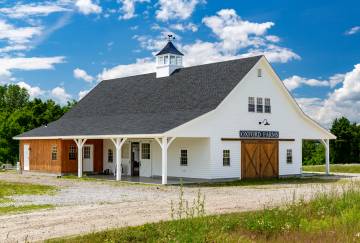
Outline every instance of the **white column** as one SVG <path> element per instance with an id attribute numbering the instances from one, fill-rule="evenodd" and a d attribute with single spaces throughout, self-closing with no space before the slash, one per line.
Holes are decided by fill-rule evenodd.
<path id="1" fill-rule="evenodd" d="M 330 174 L 330 154 L 329 139 L 327 139 L 324 141 L 325 145 L 325 159 L 326 161 L 325 160 L 326 164 L 326 174 Z"/>
<path id="2" fill-rule="evenodd" d="M 168 144 L 167 137 L 163 137 L 162 140 L 162 146 L 161 144 L 162 150 L 162 184 L 167 184 L 167 152 Z"/>
<path id="3" fill-rule="evenodd" d="M 77 146 L 78 154 L 78 177 L 80 178 L 82 177 L 83 167 L 83 154 L 82 152 L 83 146 L 85 143 L 87 139 L 74 139 L 75 142 Z"/>
<path id="4" fill-rule="evenodd" d="M 120 138 L 113 138 L 110 140 L 114 143 L 116 150 L 116 180 L 119 181 L 121 180 L 122 168 L 121 164 L 122 152 L 121 154 L 122 147 L 125 142 L 127 138 L 122 138 L 118 137 Z"/>

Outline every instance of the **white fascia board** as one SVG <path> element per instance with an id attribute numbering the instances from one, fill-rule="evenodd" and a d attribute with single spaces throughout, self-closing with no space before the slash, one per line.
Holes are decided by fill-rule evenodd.
<path id="1" fill-rule="evenodd" d="M 13 137 L 14 140 L 23 140 L 42 139 L 61 139 L 65 140 L 70 139 L 101 139 L 120 138 L 156 138 L 154 137 L 160 138 L 164 136 L 163 134 L 122 134 L 120 135 L 83 135 L 63 136 L 52 136 L 24 137 Z"/>
<path id="2" fill-rule="evenodd" d="M 295 100 L 295 99 L 290 92 L 286 87 L 276 72 L 272 67 L 269 62 L 264 55 L 259 61 L 264 60 L 269 69 L 277 81 L 278 81 L 279 85 L 287 96 L 287 97 L 294 106 L 299 113 L 309 122 L 321 131 L 326 134 L 328 139 L 336 139 L 336 136 L 331 133 L 314 120 L 307 115 L 301 108 Z"/>

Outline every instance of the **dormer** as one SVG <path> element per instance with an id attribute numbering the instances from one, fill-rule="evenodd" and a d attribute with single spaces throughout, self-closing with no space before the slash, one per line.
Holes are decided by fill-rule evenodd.
<path id="1" fill-rule="evenodd" d="M 167 43 L 163 49 L 158 53 L 156 55 L 156 76 L 157 78 L 170 76 L 175 70 L 183 67 L 182 60 L 184 55 L 179 51 L 177 49 L 173 44 L 172 42 L 173 38 L 172 35 L 169 35 L 169 38 Z"/>

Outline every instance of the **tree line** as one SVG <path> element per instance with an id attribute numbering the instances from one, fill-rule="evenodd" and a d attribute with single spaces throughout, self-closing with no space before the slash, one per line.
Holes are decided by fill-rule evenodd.
<path id="1" fill-rule="evenodd" d="M 337 138 L 336 140 L 330 140 L 330 162 L 339 164 L 350 163 L 360 163 L 360 126 L 356 123 L 351 123 L 346 117 L 340 117 L 342 118 L 335 119 L 332 124 L 330 130 Z M 325 163 L 325 149 L 323 145 L 318 141 L 303 141 L 303 165 L 309 165 L 313 164 L 317 165 Z"/>
<path id="2" fill-rule="evenodd" d="M 19 142 L 13 139 L 14 136 L 51 122 L 58 119 L 70 109 L 76 102 L 74 101 L 69 102 L 64 106 L 60 106 L 50 99 L 45 101 L 36 98 L 31 100 L 27 90 L 16 85 L 11 84 L 9 85 L 0 86 L 0 163 L 14 163 L 19 160 Z"/>

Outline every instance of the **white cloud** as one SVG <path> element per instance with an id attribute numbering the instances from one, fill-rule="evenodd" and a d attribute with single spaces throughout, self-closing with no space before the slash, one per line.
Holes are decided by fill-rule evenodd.
<path id="1" fill-rule="evenodd" d="M 120 9 L 120 10 L 123 15 L 119 17 L 121 18 L 119 19 L 130 19 L 136 17 L 134 16 L 138 16 L 135 13 L 135 4 L 138 3 L 150 2 L 150 0 L 121 0 L 122 6 Z"/>
<path id="2" fill-rule="evenodd" d="M 61 6 L 55 2 L 51 3 L 48 2 L 44 4 L 35 3 L 27 4 L 16 4 L 15 6 L 6 8 L 0 8 L 0 13 L 4 14 L 8 17 L 17 19 L 42 16 L 46 16 L 53 13 L 68 11 L 72 11 L 71 10 L 62 6 Z"/>
<path id="3" fill-rule="evenodd" d="M 56 88 L 52 89 L 50 93 L 52 98 L 61 104 L 66 104 L 72 97 L 71 95 L 67 93 L 65 89 L 62 87 L 54 87 Z"/>
<path id="4" fill-rule="evenodd" d="M 92 0 L 76 0 L 75 6 L 78 8 L 79 12 L 80 12 L 86 15 L 93 14 L 98 14 L 102 12 L 102 7 L 92 2 Z"/>
<path id="5" fill-rule="evenodd" d="M 136 62 L 137 63 L 125 65 L 119 65 L 109 69 L 104 69 L 98 76 L 98 80 L 105 80 L 123 77 L 148 73 L 154 72 L 155 64 L 152 58 L 147 58 L 143 59 L 137 59 Z"/>
<path id="6" fill-rule="evenodd" d="M 244 48 L 250 46 L 256 46 L 262 44 L 262 39 L 256 38 L 265 34 L 274 24 L 273 22 L 255 23 L 243 20 L 236 14 L 235 10 L 231 9 L 223 9 L 219 11 L 218 10 L 217 15 L 203 18 L 203 23 L 211 29 L 217 36 L 222 42 L 223 48 L 228 51 L 233 52 L 240 48 Z"/>
<path id="7" fill-rule="evenodd" d="M 90 91 L 91 90 L 83 90 L 79 92 L 78 95 L 78 100 L 80 100 L 87 95 Z"/>
<path id="8" fill-rule="evenodd" d="M 353 70 L 347 73 L 343 74 L 344 79 L 341 86 L 333 91 L 323 100 L 316 98 L 301 98 L 297 100 L 306 113 L 307 113 L 314 119 L 320 123 L 324 125 L 329 127 L 334 119 L 339 117 L 344 116 L 354 122 L 360 122 L 360 64 L 356 64 Z"/>
<path id="9" fill-rule="evenodd" d="M 353 27 L 344 33 L 347 35 L 353 35 L 358 33 L 359 31 L 360 33 L 360 26 L 355 26 Z"/>
<path id="10" fill-rule="evenodd" d="M 4 20 L 0 20 L 0 40 L 4 40 L 14 44 L 21 44 L 29 42 L 31 38 L 32 38 L 37 35 L 41 35 L 42 27 L 16 27 L 10 24 L 9 24 Z"/>
<path id="11" fill-rule="evenodd" d="M 36 86 L 32 86 L 22 81 L 23 82 L 18 82 L 17 85 L 21 87 L 26 89 L 28 92 L 30 96 L 30 98 L 34 98 L 38 97 L 42 95 L 44 95 L 45 91 L 40 88 L 41 87 Z"/>
<path id="12" fill-rule="evenodd" d="M 74 77 L 78 79 L 82 79 L 87 82 L 91 83 L 94 79 L 91 75 L 87 74 L 88 73 L 84 70 L 77 68 L 73 70 L 73 73 Z"/>
<path id="13" fill-rule="evenodd" d="M 177 23 L 178 24 L 173 24 L 169 26 L 172 29 L 184 32 L 184 31 L 188 31 L 189 30 L 193 32 L 197 32 L 198 30 L 198 26 L 192 23 L 185 24 Z"/>
<path id="14" fill-rule="evenodd" d="M 274 35 L 268 35 L 264 37 L 267 38 L 265 39 L 271 42 L 275 42 L 274 43 L 280 42 L 280 38 L 278 36 Z"/>
<path id="15" fill-rule="evenodd" d="M 192 14 L 195 9 L 196 5 L 201 4 L 199 3 L 203 3 L 206 1 L 198 0 L 159 0 L 158 5 L 159 3 L 160 9 L 156 11 L 156 17 L 158 20 L 165 21 L 172 19 L 181 19 L 183 20 L 189 18 Z"/>
<path id="16" fill-rule="evenodd" d="M 285 85 L 289 90 L 293 90 L 303 85 L 312 86 L 317 86 L 319 87 L 324 86 L 322 87 L 328 86 L 332 88 L 336 86 L 338 84 L 344 81 L 345 75 L 346 74 L 335 74 L 328 79 L 330 80 L 322 80 L 310 78 L 310 79 L 302 77 L 295 75 L 288 78 L 287 78 L 283 81 Z"/>

